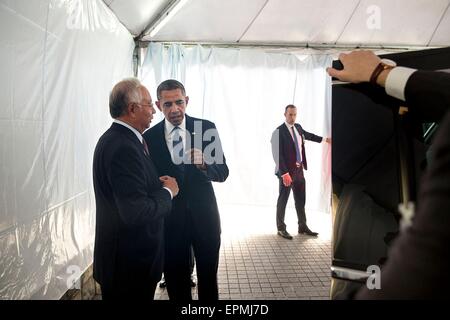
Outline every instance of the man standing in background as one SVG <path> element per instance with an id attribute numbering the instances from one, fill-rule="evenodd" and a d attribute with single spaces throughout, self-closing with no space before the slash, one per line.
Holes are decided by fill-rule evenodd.
<path id="1" fill-rule="evenodd" d="M 304 130 L 301 125 L 295 122 L 297 115 L 297 107 L 291 104 L 286 106 L 284 114 L 286 121 L 275 130 L 271 140 L 273 157 L 276 163 L 276 174 L 279 179 L 279 196 L 277 202 L 276 221 L 279 236 L 291 240 L 292 236 L 287 232 L 285 222 L 284 224 L 285 211 L 291 189 L 293 190 L 295 204 L 298 220 L 298 233 L 316 237 L 319 234 L 310 230 L 306 223 L 305 204 L 306 199 L 305 186 L 305 180 L 303 170 L 307 170 L 307 164 L 304 140 L 308 140 L 320 143 L 323 141 L 330 143 L 332 139 L 318 136 Z"/>

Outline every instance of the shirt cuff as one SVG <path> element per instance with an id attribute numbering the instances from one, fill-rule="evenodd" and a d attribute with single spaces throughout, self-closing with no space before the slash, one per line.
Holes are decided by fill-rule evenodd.
<path id="1" fill-rule="evenodd" d="M 171 199 L 173 199 L 173 195 L 171 190 L 169 188 L 165 187 L 162 188 L 165 189 L 169 192 Z"/>
<path id="2" fill-rule="evenodd" d="M 396 67 L 390 71 L 387 77 L 385 87 L 386 93 L 391 96 L 401 100 L 405 102 L 405 90 L 406 84 L 409 78 L 413 73 L 418 70 L 414 69 L 403 67 Z"/>

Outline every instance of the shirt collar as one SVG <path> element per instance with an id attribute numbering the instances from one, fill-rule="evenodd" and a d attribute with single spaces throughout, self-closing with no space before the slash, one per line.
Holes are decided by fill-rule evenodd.
<path id="1" fill-rule="evenodd" d="M 141 143 L 143 142 L 143 138 L 141 134 L 134 128 L 128 124 L 120 120 L 116 119 L 113 122 L 121 125 L 131 130 L 137 137 Z"/>
<path id="2" fill-rule="evenodd" d="M 285 121 L 285 124 L 287 127 L 289 129 L 295 126 L 295 124 L 291 125 Z"/>
<path id="3" fill-rule="evenodd" d="M 173 124 L 166 120 L 165 121 L 165 129 L 167 134 L 171 134 L 173 130 L 176 127 Z M 186 131 L 186 118 L 185 116 L 182 122 L 178 127 L 184 132 Z"/>

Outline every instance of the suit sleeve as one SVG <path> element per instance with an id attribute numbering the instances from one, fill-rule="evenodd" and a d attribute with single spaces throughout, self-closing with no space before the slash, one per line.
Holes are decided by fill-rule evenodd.
<path id="1" fill-rule="evenodd" d="M 273 133 L 271 139 L 272 155 L 276 165 L 278 176 L 280 177 L 289 172 L 284 153 L 283 152 L 284 148 L 283 147 L 283 140 L 281 137 L 281 133 L 282 135 L 280 128 L 277 128 Z"/>
<path id="2" fill-rule="evenodd" d="M 145 168 L 141 158 L 136 149 L 130 146 L 123 146 L 115 152 L 108 174 L 108 178 L 112 187 L 114 196 L 114 200 L 118 208 L 120 218 L 125 225 L 132 226 L 151 223 L 153 221 L 160 218 L 170 212 L 172 203 L 169 192 L 163 188 L 153 191 L 148 190 L 148 186 L 144 172 Z"/>
<path id="3" fill-rule="evenodd" d="M 417 117 L 424 121 L 438 121 L 443 118 L 446 112 L 450 110 L 450 74 L 443 72 L 417 71 L 412 74 L 406 83 L 405 92 L 406 104 Z"/>
<path id="4" fill-rule="evenodd" d="M 382 268 L 381 277 L 381 290 L 374 290 L 362 289 L 356 294 L 356 299 L 441 299 L 449 296 L 447 286 L 450 282 L 450 259 L 448 247 L 450 240 L 450 221 L 449 217 L 450 207 L 450 118 L 449 108 L 450 104 L 450 75 L 437 72 L 427 72 L 417 71 L 409 78 L 405 88 L 406 104 L 427 119 L 439 120 L 443 113 L 447 112 L 433 143 L 434 148 L 432 161 L 424 177 L 418 198 L 418 204 L 412 225 L 400 235 L 390 250 L 386 265 Z"/>
<path id="5" fill-rule="evenodd" d="M 300 125 L 301 131 L 303 133 L 305 140 L 307 140 L 319 143 L 322 142 L 322 137 L 311 133 L 304 130 Z"/>
<path id="6" fill-rule="evenodd" d="M 208 181 L 220 182 L 224 182 L 227 178 L 229 174 L 229 170 L 227 165 L 226 160 L 222 146 L 218 132 L 218 131 L 212 122 L 207 130 L 215 134 L 211 135 L 215 138 L 205 147 L 204 152 L 206 166 L 206 170 L 200 170 Z"/>

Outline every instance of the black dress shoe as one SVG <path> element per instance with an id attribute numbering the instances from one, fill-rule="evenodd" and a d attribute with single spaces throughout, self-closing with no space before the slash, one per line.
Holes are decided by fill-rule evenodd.
<path id="1" fill-rule="evenodd" d="M 300 228 L 298 232 L 299 234 L 303 234 L 311 236 L 318 236 L 318 233 L 316 232 L 311 231 L 307 226 L 303 228 Z"/>
<path id="2" fill-rule="evenodd" d="M 286 239 L 292 240 L 293 237 L 286 231 L 278 231 L 278 233 L 277 234 L 282 237 Z"/>

